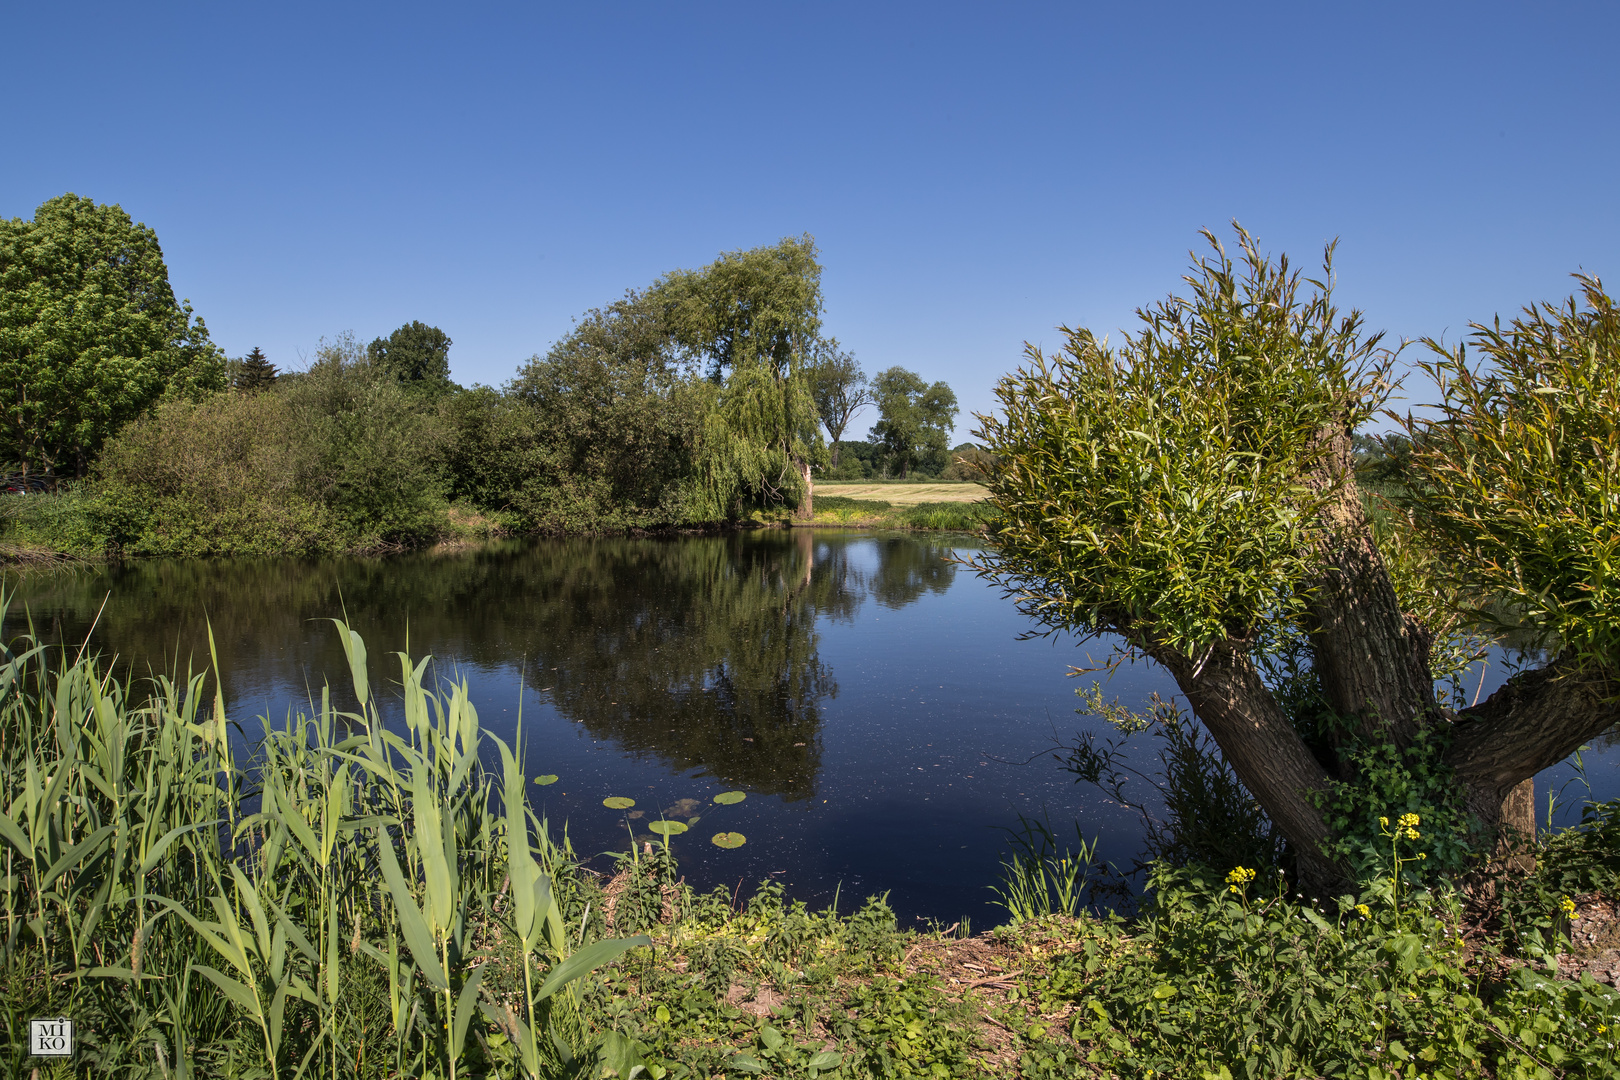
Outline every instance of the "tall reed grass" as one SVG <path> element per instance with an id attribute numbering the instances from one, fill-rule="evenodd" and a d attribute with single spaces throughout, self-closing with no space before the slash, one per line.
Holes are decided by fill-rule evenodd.
<path id="1" fill-rule="evenodd" d="M 589 940 L 589 920 L 565 918 L 564 905 L 577 884 L 572 851 L 529 806 L 519 752 L 483 732 L 464 682 L 430 683 L 427 663 L 398 655 L 404 723 L 386 724 L 370 682 L 361 635 L 338 621 L 357 707 L 345 711 L 324 688 L 318 706 L 275 723 L 261 719 L 249 760 L 237 760 L 242 732 L 228 714 L 216 670 L 155 679 L 139 698 L 92 657 L 48 650 L 23 637 L 0 656 L 0 1035 L 7 1075 L 25 1075 L 29 1018 L 66 1015 L 77 1021 L 81 1050 L 73 1068 L 138 1076 L 419 1077 L 599 1075 L 604 1064 L 626 1078 L 638 1071 L 634 1045 L 612 1033 L 591 1030 L 576 1004 L 577 979 L 649 938 Z M 521 972 L 521 981 L 485 979 L 495 969 Z"/>

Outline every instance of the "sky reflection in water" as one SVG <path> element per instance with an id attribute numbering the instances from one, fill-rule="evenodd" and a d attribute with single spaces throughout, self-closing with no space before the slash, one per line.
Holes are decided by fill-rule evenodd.
<path id="1" fill-rule="evenodd" d="M 79 642 L 97 616 L 93 643 L 137 674 L 207 661 L 206 617 L 214 629 L 231 712 L 252 736 L 257 714 L 278 717 L 318 699 L 324 679 L 346 696 L 347 667 L 328 618 L 345 612 L 368 643 L 373 684 L 385 701 L 399 674 L 394 649 L 434 657 L 440 678 L 466 677 L 487 730 L 511 742 L 521 706 L 527 771 L 559 774 L 559 783 L 533 790 L 536 803 L 588 856 L 623 844 L 661 814 L 695 824 L 671 843 L 690 882 L 703 889 L 775 877 L 796 897 L 823 904 L 841 888 L 841 907 L 884 890 L 904 919 L 998 921 L 990 901 L 1005 827 L 1024 815 L 1047 815 L 1061 835 L 1101 836 L 1101 857 L 1129 867 L 1141 842 L 1138 818 L 1056 767 L 1052 744 L 1096 723 L 1076 716 L 1070 667 L 1104 659 L 1106 642 L 1075 648 L 1072 639 L 1018 640 L 1031 626 L 998 591 L 946 559 L 972 550 L 968 539 L 796 530 L 685 538 L 530 540 L 463 552 L 382 559 L 146 562 L 25 580 L 12 611 L 26 605 L 43 637 Z M 1106 689 L 1130 704 L 1173 688 L 1158 670 L 1122 668 Z M 1615 795 L 1613 753 L 1588 761 L 1599 796 Z M 723 851 L 707 839 L 718 831 L 742 832 L 747 845 Z M 636 799 L 635 818 L 601 805 L 609 795 Z M 740 805 L 716 806 L 711 797 L 730 788 L 749 793 Z M 1570 771 L 1565 765 L 1545 776 L 1557 786 Z M 1154 747 L 1144 739 L 1135 756 L 1150 759 Z"/>

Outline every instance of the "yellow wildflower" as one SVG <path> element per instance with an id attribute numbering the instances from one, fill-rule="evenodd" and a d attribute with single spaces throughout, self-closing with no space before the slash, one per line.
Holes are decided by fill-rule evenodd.
<path id="1" fill-rule="evenodd" d="M 1401 816 L 1398 822 L 1400 827 L 1409 829 L 1421 823 L 1419 815 L 1412 813 L 1408 813 Z"/>
<path id="2" fill-rule="evenodd" d="M 1380 816 L 1379 821 L 1381 827 L 1387 828 L 1389 824 L 1389 819 L 1385 816 Z"/>
<path id="3" fill-rule="evenodd" d="M 1572 899 L 1566 896 L 1560 901 L 1560 907 L 1566 916 L 1573 916 L 1576 910 L 1576 906 Z"/>
<path id="4" fill-rule="evenodd" d="M 1370 910 L 1367 904 L 1355 904 L 1355 910 L 1364 918 L 1370 918 Z"/>

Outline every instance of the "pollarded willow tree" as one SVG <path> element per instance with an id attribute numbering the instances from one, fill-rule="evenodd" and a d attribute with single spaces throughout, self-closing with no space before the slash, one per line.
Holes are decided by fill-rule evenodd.
<path id="1" fill-rule="evenodd" d="M 1225 758 L 1289 841 L 1304 880 L 1321 888 L 1348 876 L 1335 800 L 1359 783 L 1368 748 L 1386 747 L 1450 777 L 1478 850 L 1533 825 L 1532 777 L 1620 719 L 1620 309 L 1588 278 L 1581 300 L 1527 310 L 1507 327 L 1474 325 L 1470 344 L 1483 359 L 1427 341 L 1441 398 L 1428 419 L 1404 419 L 1414 443 L 1408 490 L 1376 531 L 1352 469 L 1352 433 L 1382 409 L 1395 357 L 1354 311 L 1342 316 L 1331 301 L 1331 246 L 1319 281 L 1267 259 L 1243 230 L 1236 263 L 1207 232 L 1213 254 L 1193 260 L 1189 293 L 1140 310 L 1141 328 L 1114 344 L 1078 329 L 1054 356 L 1030 346 L 1027 364 L 997 387 L 1004 415 L 981 416 L 981 437 L 1001 461 L 988 484 L 1001 517 L 979 571 L 1002 584 L 1045 629 L 1119 635 L 1125 650 L 1167 668 Z M 1545 643 L 1550 660 L 1472 705 L 1436 694 L 1436 680 L 1467 661 L 1466 634 L 1508 621 Z"/>

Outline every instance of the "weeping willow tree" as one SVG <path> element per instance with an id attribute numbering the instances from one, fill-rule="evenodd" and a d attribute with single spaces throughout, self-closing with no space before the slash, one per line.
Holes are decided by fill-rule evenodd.
<path id="1" fill-rule="evenodd" d="M 700 480 L 691 509 L 699 519 L 734 518 L 749 508 L 788 504 L 807 517 L 811 504 L 810 467 L 827 459 L 807 365 L 821 328 L 820 266 L 814 241 L 808 234 L 770 246 L 726 253 L 698 271 L 678 270 L 665 275 L 654 287 L 671 341 L 685 360 L 703 373 L 718 390 L 703 422 L 695 450 Z"/>

